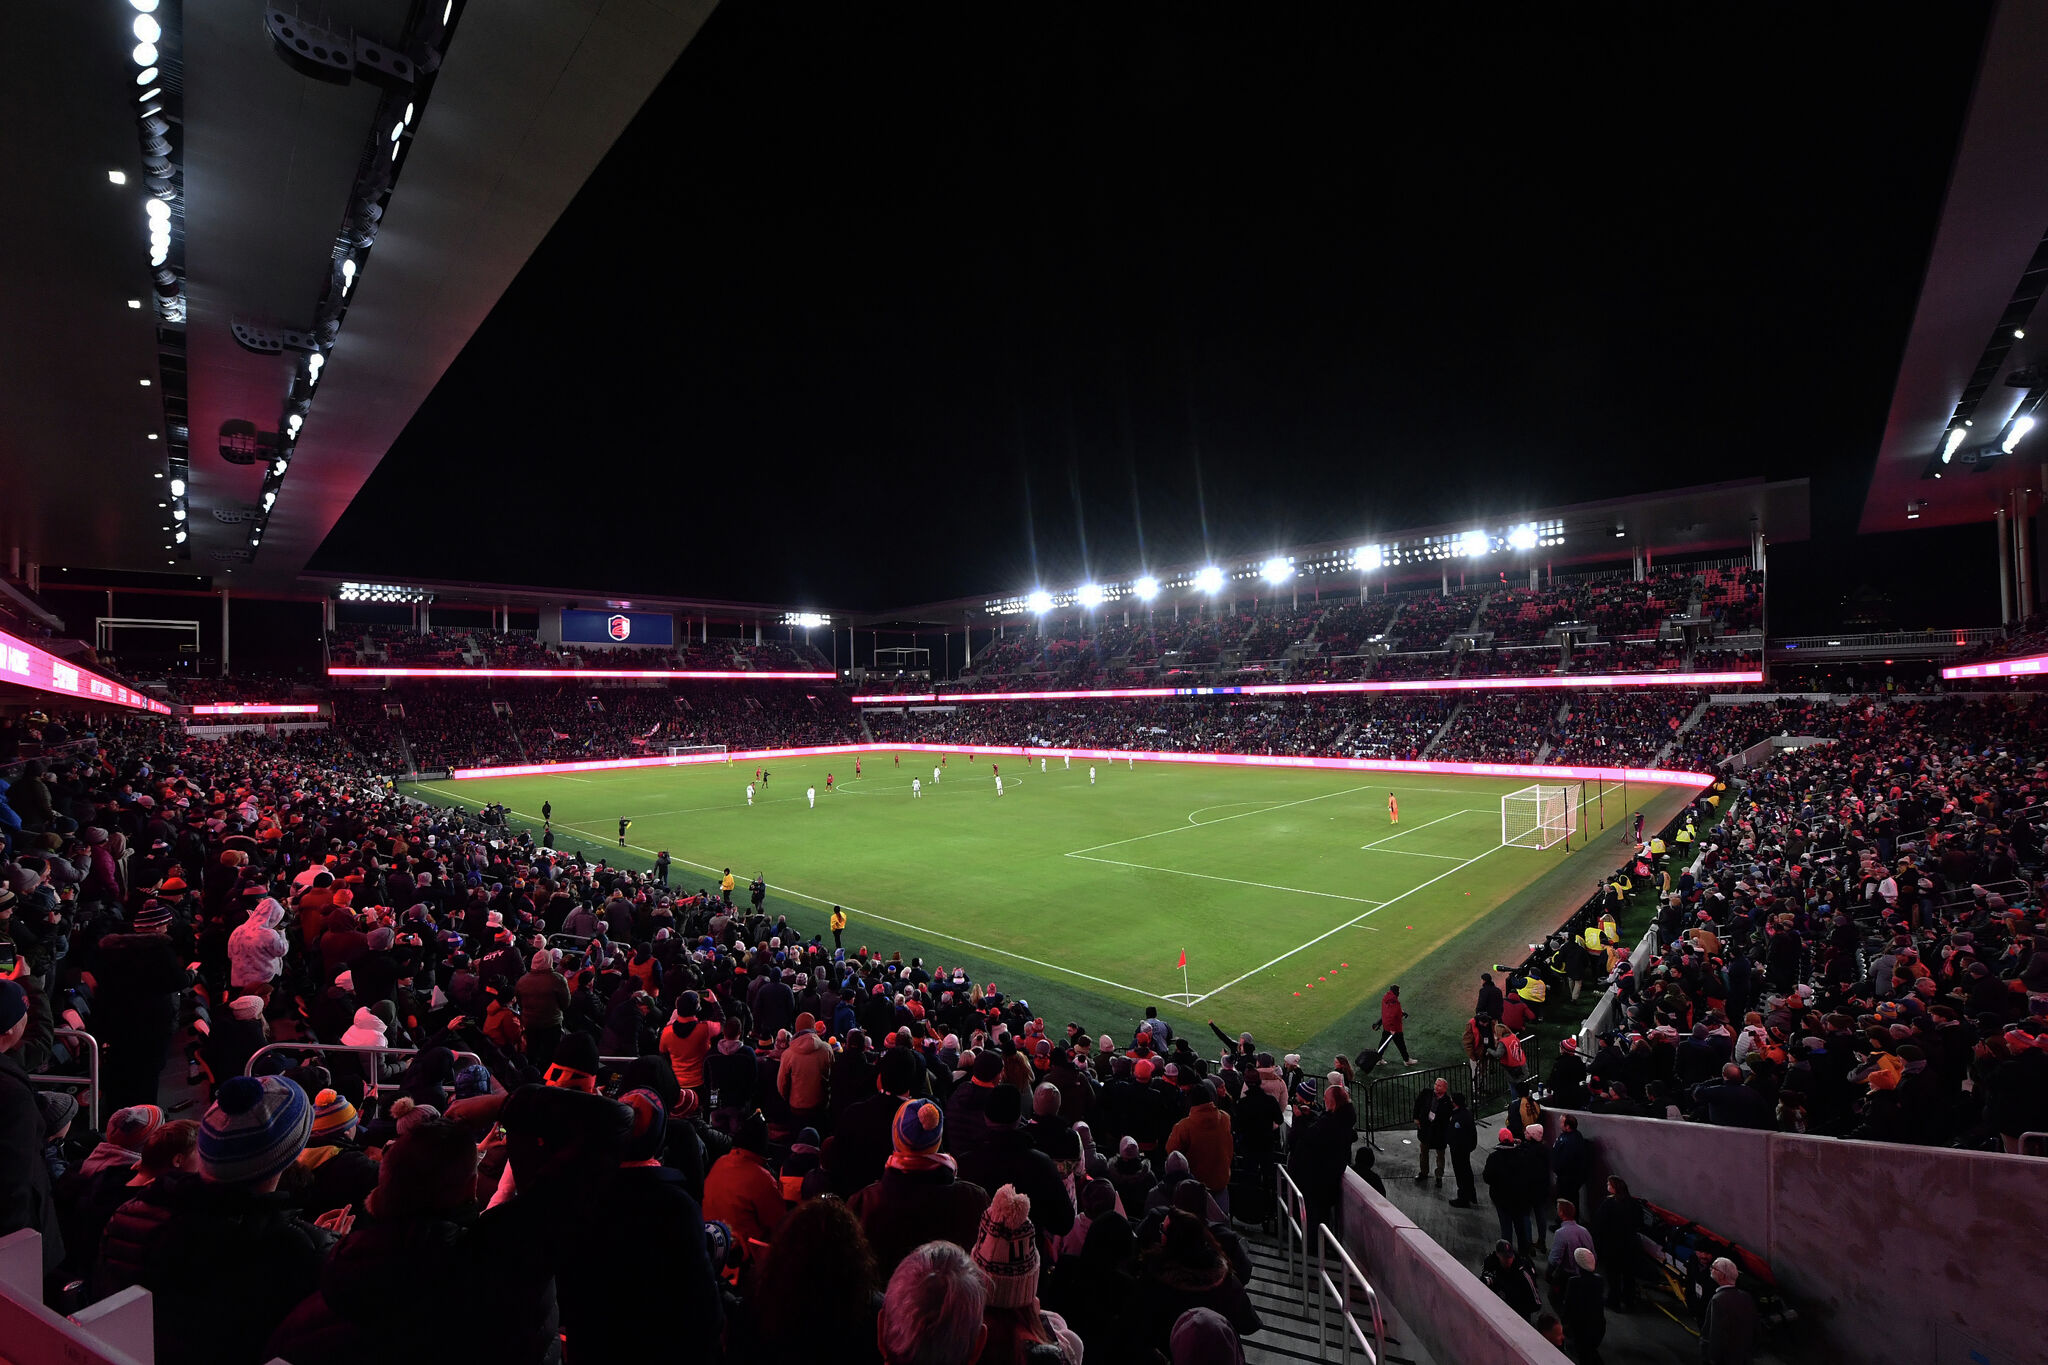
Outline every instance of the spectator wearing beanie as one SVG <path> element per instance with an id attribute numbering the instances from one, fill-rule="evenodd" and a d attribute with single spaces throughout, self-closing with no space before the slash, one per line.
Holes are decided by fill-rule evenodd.
<path id="1" fill-rule="evenodd" d="M 1233 1151 L 1231 1119 L 1217 1108 L 1215 1082 L 1204 1079 L 1196 1093 L 1198 1097 L 1187 1115 L 1175 1125 L 1167 1140 L 1167 1151 L 1185 1153 L 1193 1173 L 1227 1216 L 1230 1174 Z"/>
<path id="2" fill-rule="evenodd" d="M 156 1307 L 156 1359 L 164 1365 L 262 1365 L 265 1339 L 314 1288 L 333 1237 L 302 1217 L 277 1184 L 307 1144 L 314 1108 L 297 1085 L 281 1077 L 234 1077 L 224 1082 L 201 1123 L 198 1139 L 200 1179 L 159 1179 L 116 1213 L 115 1222 L 132 1224 L 122 1239 L 135 1250 L 132 1266 L 109 1265 L 104 1252 L 94 1286 L 101 1296 L 134 1282 L 152 1291 Z"/>
<path id="3" fill-rule="evenodd" d="M 1023 1365 L 1034 1356 L 1033 1347 L 1056 1346 L 1067 1365 L 1081 1365 L 1084 1351 L 1080 1340 L 1056 1314 L 1045 1312 L 1038 1303 L 1039 1255 L 1038 1233 L 1031 1220 L 1031 1199 L 1007 1183 L 997 1190 L 980 1222 L 973 1252 L 974 1262 L 989 1279 L 990 1288 L 984 1320 L 988 1336 L 980 1357 L 981 1365 Z"/>
<path id="4" fill-rule="evenodd" d="M 562 1035 L 563 1021 L 570 1004 L 570 991 L 566 980 L 555 967 L 553 955 L 548 949 L 539 949 L 532 955 L 528 971 L 518 978 L 514 988 L 524 1030 L 528 1058 L 535 1067 L 545 1068 L 554 1058 L 555 1048 Z"/>
<path id="5" fill-rule="evenodd" d="M 1030 1132 L 1021 1126 L 1022 1094 L 1014 1087 L 1000 1084 L 991 1090 L 982 1114 L 989 1130 L 985 1142 L 960 1158 L 960 1177 L 990 1191 L 1011 1184 L 1024 1194 L 1039 1213 L 1037 1228 L 1054 1240 L 1064 1236 L 1073 1226 L 1074 1210 L 1064 1180 L 1052 1157 L 1034 1147 Z"/>
<path id="6" fill-rule="evenodd" d="M 916 1099 L 900 1104 L 893 1125 L 893 1150 L 879 1179 L 854 1194 L 848 1205 L 860 1220 L 880 1273 L 888 1274 L 919 1245 L 932 1240 L 945 1240 L 965 1251 L 972 1247 L 988 1197 L 983 1188 L 959 1177 L 954 1159 L 940 1151 L 944 1136 L 944 1115 L 935 1101 Z"/>
<path id="7" fill-rule="evenodd" d="M 619 1098 L 631 1117 L 619 1170 L 603 1187 L 573 1234 L 575 1246 L 564 1256 L 557 1276 L 562 1326 L 579 1361 L 599 1365 L 660 1359 L 699 1362 L 714 1358 L 722 1311 L 714 1273 L 707 1257 L 703 1211 L 687 1191 L 683 1175 L 661 1162 L 668 1120 L 662 1097 L 651 1089 L 635 1089 Z M 660 1312 L 621 1311 L 622 1305 L 660 1305 Z"/>
<path id="8" fill-rule="evenodd" d="M 227 1010 L 215 1014 L 210 1030 L 199 1049 L 199 1059 L 213 1089 L 232 1076 L 243 1074 L 255 1052 L 271 1041 L 264 1020 L 265 998 L 254 995 L 239 995 L 227 1002 Z"/>
<path id="9" fill-rule="evenodd" d="M 306 1148 L 286 1172 L 278 1188 L 292 1197 L 302 1212 L 312 1218 L 343 1207 L 360 1214 L 364 1202 L 377 1183 L 377 1163 L 358 1146 L 359 1113 L 349 1099 L 333 1089 L 322 1089 L 314 1096 L 311 1129 Z"/>
<path id="10" fill-rule="evenodd" d="M 140 1105 L 116 1111 L 108 1120 L 105 1137 L 79 1166 L 79 1175 L 90 1177 L 109 1169 L 118 1169 L 127 1174 L 132 1174 L 147 1138 L 166 1121 L 162 1109 L 154 1105 Z"/>
<path id="11" fill-rule="evenodd" d="M 777 1179 L 767 1164 L 767 1124 L 758 1112 L 743 1119 L 734 1135 L 733 1148 L 714 1163 L 706 1175 L 703 1218 L 724 1223 L 750 1257 L 771 1240 L 787 1211 Z"/>

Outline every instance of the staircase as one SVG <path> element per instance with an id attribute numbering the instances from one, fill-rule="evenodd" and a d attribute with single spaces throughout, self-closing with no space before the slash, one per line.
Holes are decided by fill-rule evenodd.
<path id="1" fill-rule="evenodd" d="M 1418 755 L 1418 759 L 1427 759 L 1436 746 L 1456 722 L 1465 707 L 1466 703 L 1461 700 L 1457 704 L 1444 723 Z"/>
<path id="2" fill-rule="evenodd" d="M 1234 1225 L 1254 1266 L 1247 1292 L 1262 1321 L 1262 1331 L 1240 1340 L 1246 1365 L 1299 1365 L 1303 1363 L 1343 1360 L 1344 1327 L 1334 1305 L 1329 1313 L 1324 1345 L 1319 1345 L 1317 1317 L 1322 1295 L 1311 1268 L 1308 1278 L 1309 1290 L 1305 1303 L 1301 1277 L 1290 1284 L 1281 1242 L 1260 1230 L 1241 1223 Z M 1383 1360 L 1388 1365 L 1411 1365 L 1415 1358 L 1414 1345 L 1398 1341 L 1389 1330 Z M 1361 1300 L 1352 1307 L 1362 1322 L 1370 1322 L 1370 1309 Z M 1351 1356 L 1354 1361 L 1362 1359 L 1354 1343 Z"/>
<path id="3" fill-rule="evenodd" d="M 866 711 L 862 710 L 859 714 L 859 723 L 861 736 L 864 743 L 871 744 L 875 743 L 873 733 L 870 727 Z"/>

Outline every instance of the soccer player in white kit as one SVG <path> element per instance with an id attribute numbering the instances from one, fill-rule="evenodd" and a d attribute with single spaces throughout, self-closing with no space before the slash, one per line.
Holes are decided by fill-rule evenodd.
<path id="1" fill-rule="evenodd" d="M 1043 757 L 1041 757 L 1041 773 L 1044 774 L 1047 769 L 1047 760 Z"/>
<path id="2" fill-rule="evenodd" d="M 1001 777 L 996 775 L 995 780 L 996 794 L 1000 797 L 1003 793 L 1003 783 Z"/>
<path id="3" fill-rule="evenodd" d="M 807 787 L 807 796 L 810 807 L 815 809 L 816 790 L 815 786 Z"/>
<path id="4" fill-rule="evenodd" d="M 748 805 L 752 805 L 754 800 L 754 784 L 750 782 L 746 788 L 746 800 Z"/>
<path id="5" fill-rule="evenodd" d="M 1089 780 L 1091 785 L 1095 785 L 1096 781 L 1096 769 L 1092 764 L 1089 768 Z"/>
<path id="6" fill-rule="evenodd" d="M 921 779 L 913 778 L 913 798 L 921 798 Z"/>
<path id="7" fill-rule="evenodd" d="M 934 784 L 937 785 L 940 779 L 940 767 L 934 767 Z"/>
<path id="8" fill-rule="evenodd" d="M 1071 755 L 1063 755 L 1063 765 L 1066 770 L 1071 770 Z"/>

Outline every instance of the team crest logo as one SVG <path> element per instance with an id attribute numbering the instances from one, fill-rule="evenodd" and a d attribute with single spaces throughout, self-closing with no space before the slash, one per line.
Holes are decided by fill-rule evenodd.
<path id="1" fill-rule="evenodd" d="M 622 614 L 614 614 L 608 618 L 607 626 L 610 637 L 615 640 L 624 641 L 629 637 L 631 628 L 630 619 Z"/>

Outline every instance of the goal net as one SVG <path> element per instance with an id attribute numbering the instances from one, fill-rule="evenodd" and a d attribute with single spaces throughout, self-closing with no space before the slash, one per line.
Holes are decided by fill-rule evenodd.
<path id="1" fill-rule="evenodd" d="M 1579 812 L 1582 783 L 1534 785 L 1501 796 L 1501 842 L 1503 846 L 1545 849 L 1570 838 L 1579 829 Z"/>
<path id="2" fill-rule="evenodd" d="M 686 744 L 669 744 L 667 748 L 667 757 L 674 759 L 690 757 L 723 756 L 728 754 L 730 746 L 722 744 L 690 745 Z"/>

